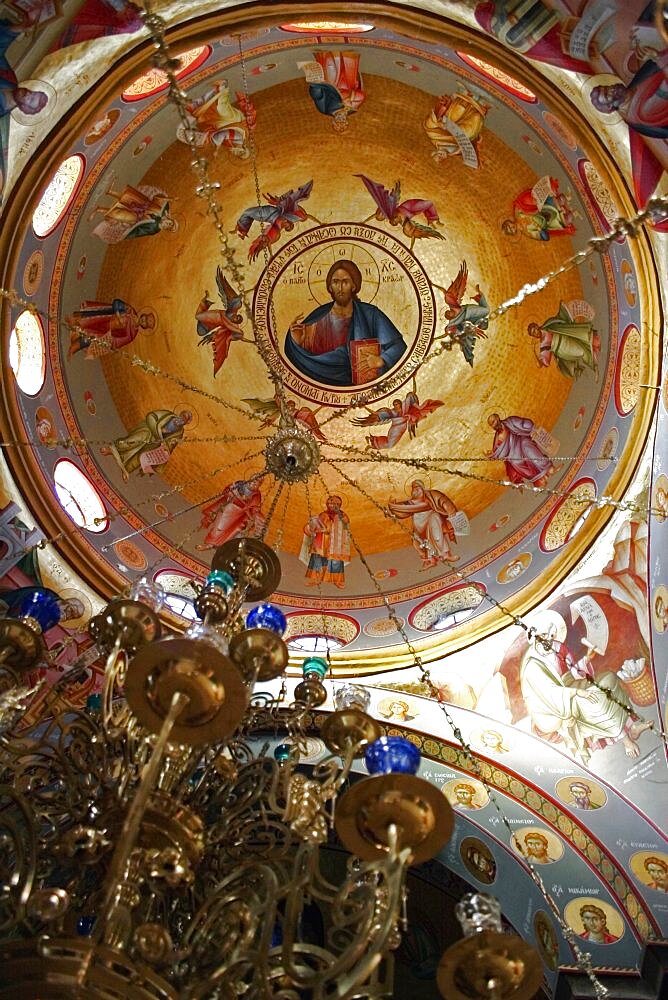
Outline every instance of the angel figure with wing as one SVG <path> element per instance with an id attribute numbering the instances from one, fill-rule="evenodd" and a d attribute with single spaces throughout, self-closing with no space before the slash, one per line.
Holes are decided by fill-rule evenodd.
<path id="1" fill-rule="evenodd" d="M 310 219 L 319 225 L 320 221 L 306 211 L 299 203 L 309 198 L 314 182 L 310 180 L 299 188 L 290 190 L 278 196 L 267 193 L 262 194 L 268 204 L 252 206 L 244 210 L 238 219 L 232 232 L 244 239 L 248 234 L 256 220 L 260 225 L 262 232 L 250 245 L 248 257 L 253 262 L 261 251 L 272 246 L 280 237 L 283 231 L 289 232 L 293 230 L 296 223 Z"/>
<path id="2" fill-rule="evenodd" d="M 218 266 L 216 276 L 217 285 L 223 308 L 211 308 L 213 301 L 206 292 L 197 307 L 196 312 L 197 332 L 200 338 L 198 346 L 211 343 L 213 350 L 213 374 L 216 375 L 227 358 L 232 341 L 240 341 L 253 344 L 253 341 L 243 337 L 240 327 L 242 320 L 240 313 L 242 302 L 241 296 L 235 292 L 225 277 L 220 266 Z"/>
<path id="3" fill-rule="evenodd" d="M 286 400 L 286 409 L 290 418 L 307 428 L 317 440 L 323 443 L 328 443 L 326 438 L 317 422 L 317 414 L 322 408 L 321 406 L 314 409 L 304 406 L 298 408 L 295 400 L 290 399 Z M 276 395 L 270 399 L 252 398 L 246 398 L 241 401 L 248 404 L 252 411 L 263 418 L 262 428 L 272 426 L 281 415 L 280 398 Z"/>
<path id="4" fill-rule="evenodd" d="M 416 239 L 429 238 L 442 239 L 446 238 L 432 226 L 441 224 L 437 211 L 432 201 L 421 199 L 407 199 L 401 201 L 401 183 L 398 179 L 391 190 L 361 174 L 356 176 L 360 178 L 371 195 L 377 207 L 376 211 L 363 222 L 368 222 L 372 219 L 389 222 L 393 226 L 400 226 L 403 232 L 410 240 L 410 249 L 412 250 Z M 422 215 L 427 225 L 415 221 L 416 217 Z"/>
<path id="5" fill-rule="evenodd" d="M 387 435 L 367 435 L 367 450 L 388 450 L 394 447 L 401 439 L 408 430 L 409 438 L 415 438 L 418 422 L 444 404 L 439 400 L 428 399 L 421 405 L 415 391 L 407 392 L 403 401 L 399 399 L 394 399 L 390 407 L 383 407 L 375 411 L 369 409 L 369 415 L 365 417 L 352 418 L 351 422 L 358 426 L 370 427 L 378 424 L 389 423 L 390 425 Z"/>
<path id="6" fill-rule="evenodd" d="M 485 296 L 478 284 L 471 302 L 463 304 L 468 280 L 468 268 L 464 259 L 455 278 L 447 289 L 439 285 L 433 285 L 444 293 L 447 307 L 445 314 L 446 326 L 444 333 L 435 338 L 435 342 L 443 339 L 445 348 L 450 351 L 456 343 L 460 348 L 465 359 L 471 367 L 473 366 L 474 348 L 478 338 L 486 338 L 490 308 Z"/>

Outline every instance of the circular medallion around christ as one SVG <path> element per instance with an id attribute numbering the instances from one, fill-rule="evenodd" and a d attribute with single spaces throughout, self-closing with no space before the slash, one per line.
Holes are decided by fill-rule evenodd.
<path id="1" fill-rule="evenodd" d="M 304 398 L 331 406 L 344 406 L 367 389 L 376 399 L 391 393 L 410 378 L 425 358 L 435 332 L 436 307 L 431 286 L 424 269 L 408 249 L 386 232 L 364 224 L 338 223 L 320 226 L 300 235 L 281 249 L 267 265 L 257 285 L 254 300 L 256 336 L 272 368 L 280 373 L 287 388 Z"/>

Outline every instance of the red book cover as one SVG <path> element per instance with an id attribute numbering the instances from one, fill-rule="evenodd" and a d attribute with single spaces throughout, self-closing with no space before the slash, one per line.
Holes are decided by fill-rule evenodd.
<path id="1" fill-rule="evenodd" d="M 380 358 L 381 354 L 379 339 L 375 339 L 352 340 L 349 344 L 353 383 L 357 385 L 369 382 L 378 376 L 379 368 L 369 367 L 368 361 Z"/>

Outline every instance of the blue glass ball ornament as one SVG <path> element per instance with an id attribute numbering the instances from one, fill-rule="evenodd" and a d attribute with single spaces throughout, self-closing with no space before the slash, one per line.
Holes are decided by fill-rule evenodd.
<path id="1" fill-rule="evenodd" d="M 102 707 L 102 697 L 101 693 L 93 693 L 88 696 L 86 702 L 86 710 L 92 714 L 96 714 L 100 712 Z"/>
<path id="2" fill-rule="evenodd" d="M 285 615 L 275 606 L 269 603 L 263 603 L 250 610 L 246 618 L 246 626 L 249 628 L 266 628 L 281 636 L 285 633 L 287 626 L 287 621 Z"/>
<path id="3" fill-rule="evenodd" d="M 325 677 L 328 671 L 328 666 L 327 661 L 319 657 L 308 657 L 303 662 L 303 674 L 306 678 L 309 674 L 316 673 L 320 679 Z"/>
<path id="4" fill-rule="evenodd" d="M 223 570 L 212 570 L 207 576 L 205 580 L 205 585 L 215 585 L 221 588 L 224 592 L 226 596 L 234 589 L 235 585 L 234 578 L 227 572 Z"/>
<path id="5" fill-rule="evenodd" d="M 37 588 L 22 599 L 19 605 L 19 612 L 20 616 L 33 618 L 38 622 L 43 632 L 58 624 L 61 618 L 61 608 L 55 595 L 47 590 Z"/>
<path id="6" fill-rule="evenodd" d="M 282 743 L 276 746 L 274 750 L 274 758 L 280 763 L 291 759 L 293 752 L 293 748 L 292 744 Z"/>
<path id="7" fill-rule="evenodd" d="M 367 747 L 365 754 L 365 760 L 367 768 L 370 774 L 377 774 L 400 773 L 415 774 L 419 767 L 421 755 L 419 750 L 413 743 L 401 737 L 393 736 L 382 736 Z"/>
<path id="8" fill-rule="evenodd" d="M 76 927 L 77 933 L 80 936 L 87 937 L 92 933 L 96 918 L 92 915 L 84 915 L 78 919 Z"/>

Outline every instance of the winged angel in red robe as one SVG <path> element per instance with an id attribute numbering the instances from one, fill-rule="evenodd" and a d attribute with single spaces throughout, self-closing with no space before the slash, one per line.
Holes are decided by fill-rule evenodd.
<path id="1" fill-rule="evenodd" d="M 200 338 L 198 346 L 211 343 L 213 350 L 213 374 L 216 375 L 227 358 L 232 341 L 241 341 L 247 343 L 254 342 L 244 337 L 240 326 L 243 317 L 239 314 L 242 306 L 242 298 L 233 289 L 223 274 L 220 265 L 215 276 L 223 308 L 211 308 L 213 300 L 209 298 L 209 292 L 205 292 L 196 310 L 197 332 Z"/>
<path id="2" fill-rule="evenodd" d="M 408 430 L 409 438 L 415 438 L 419 422 L 439 407 L 444 405 L 442 401 L 430 399 L 421 404 L 415 392 L 408 392 L 403 401 L 399 399 L 393 400 L 391 408 L 385 407 L 375 411 L 370 411 L 367 417 L 352 418 L 351 422 L 359 426 L 368 427 L 384 423 L 391 424 L 387 435 L 367 435 L 367 450 L 389 450 L 397 444 Z"/>
<path id="3" fill-rule="evenodd" d="M 416 222 L 414 217 L 422 215 L 428 224 L 440 224 L 438 213 L 432 201 L 421 199 L 408 199 L 401 201 L 401 183 L 397 180 L 391 190 L 363 175 L 354 175 L 361 179 L 377 206 L 376 212 L 363 221 L 367 222 L 374 218 L 379 221 L 387 221 L 393 226 L 400 226 L 403 232 L 410 240 L 410 249 L 412 250 L 416 239 L 429 238 L 442 239 L 446 238 L 432 226 Z"/>
<path id="4" fill-rule="evenodd" d="M 266 193 L 263 196 L 269 204 L 252 206 L 244 210 L 238 219 L 235 228 L 232 232 L 245 239 L 256 220 L 260 225 L 262 232 L 250 245 L 248 257 L 251 261 L 255 260 L 261 251 L 272 246 L 280 237 L 283 231 L 289 232 L 293 230 L 296 223 L 310 219 L 320 225 L 320 221 L 306 211 L 299 203 L 309 197 L 313 186 L 313 181 L 311 180 L 299 188 L 290 190 L 278 196 Z"/>
<path id="5" fill-rule="evenodd" d="M 311 409 L 307 406 L 297 407 L 295 400 L 287 399 L 286 406 L 288 416 L 305 427 L 322 443 L 328 443 L 317 421 L 317 414 L 322 407 Z M 278 394 L 269 399 L 255 398 L 246 398 L 241 401 L 248 404 L 251 410 L 257 415 L 263 418 L 261 428 L 272 426 L 281 416 L 280 398 Z"/>

